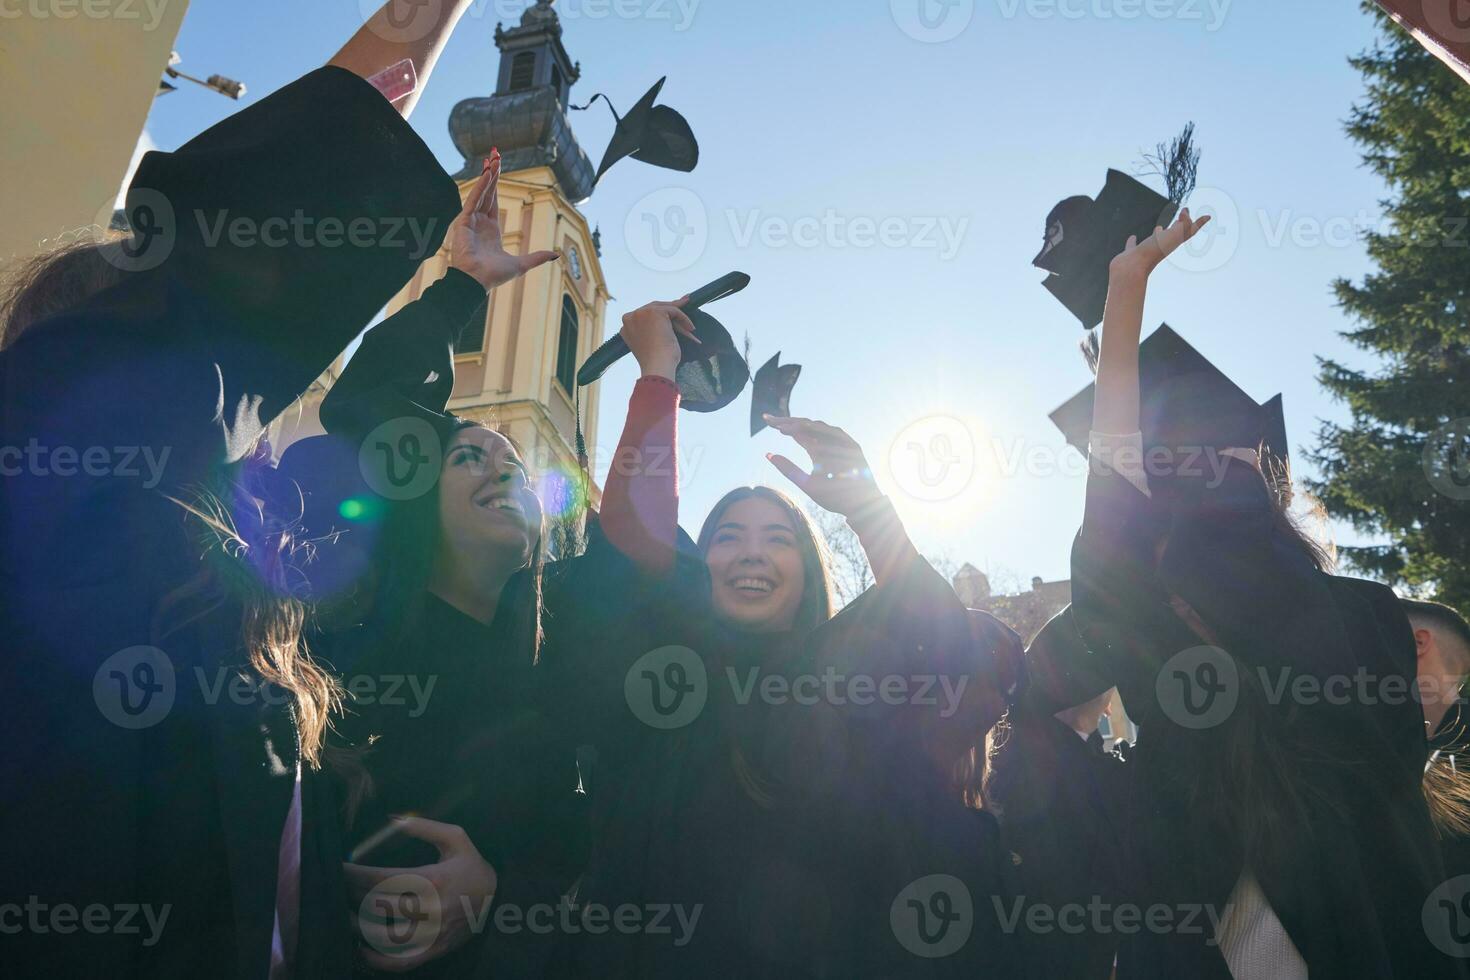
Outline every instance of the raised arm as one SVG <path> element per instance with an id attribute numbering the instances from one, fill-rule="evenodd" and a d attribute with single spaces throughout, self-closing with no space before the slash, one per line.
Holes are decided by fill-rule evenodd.
<path id="1" fill-rule="evenodd" d="M 876 485 L 869 465 L 860 446 L 845 431 L 822 422 L 803 418 L 781 418 L 767 415 L 765 420 L 780 433 L 792 437 L 810 456 L 814 465 L 809 474 L 785 456 L 773 454 L 767 457 L 773 465 L 823 509 L 842 515 L 859 538 L 876 583 L 880 586 L 898 579 L 913 561 L 919 556 L 892 504 Z"/>
<path id="2" fill-rule="evenodd" d="M 622 436 L 612 461 L 602 501 L 601 524 L 609 542 L 647 574 L 666 575 L 673 567 L 678 531 L 677 416 L 680 394 L 674 379 L 681 355 L 675 331 L 693 339 L 693 325 L 680 308 L 687 297 L 671 303 L 652 303 L 624 316 L 621 334 L 640 365 L 642 376 L 635 386 Z"/>
<path id="3" fill-rule="evenodd" d="M 498 215 L 499 152 L 487 160 L 481 177 L 466 197 L 462 211 L 448 232 L 449 271 L 414 301 L 370 331 L 322 403 L 321 418 L 330 433 L 361 433 L 387 420 L 404 416 L 422 417 L 432 422 L 442 418 L 453 388 L 453 344 L 474 313 L 482 309 L 488 292 L 559 256 L 557 252 L 539 252 L 521 257 L 504 251 Z"/>
<path id="4" fill-rule="evenodd" d="M 474 0 L 388 0 L 329 61 L 328 65 L 343 68 L 369 80 L 378 78 L 389 69 L 408 61 L 411 68 L 406 70 L 416 82 L 410 94 L 394 100 L 394 105 L 405 119 L 410 115 L 453 29 Z M 401 82 L 402 77 L 395 74 L 395 82 Z"/>
<path id="5" fill-rule="evenodd" d="M 1210 221 L 1210 215 L 1193 221 L 1186 207 L 1170 228 L 1158 228 L 1152 236 L 1141 244 L 1131 236 L 1124 250 L 1110 264 L 1109 287 L 1104 317 L 1093 424 L 1094 432 L 1112 435 L 1126 435 L 1139 432 L 1140 423 L 1139 364 L 1138 353 L 1148 278 L 1167 256 L 1190 239 Z"/>

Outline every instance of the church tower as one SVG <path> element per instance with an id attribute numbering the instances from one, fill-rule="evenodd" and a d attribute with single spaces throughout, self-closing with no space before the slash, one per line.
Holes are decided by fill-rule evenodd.
<path id="1" fill-rule="evenodd" d="M 503 156 L 499 198 L 504 248 L 516 254 L 559 249 L 564 256 L 493 292 L 483 318 L 468 325 L 456 345 L 455 380 L 450 409 L 461 416 L 483 421 L 514 438 L 537 471 L 577 474 L 575 368 L 601 343 L 608 292 L 600 263 L 598 237 L 575 206 L 592 194 L 594 168 L 572 132 L 567 113 L 569 91 L 581 74 L 562 43 L 562 27 L 550 0 L 540 0 L 523 13 L 519 26 L 507 30 L 498 24 L 494 38 L 501 57 L 495 94 L 461 101 L 452 111 L 449 126 L 455 146 L 465 156 L 465 168 L 455 175 L 463 198 L 481 175 L 483 160 L 497 146 Z M 447 257 L 443 251 L 427 262 L 387 309 L 390 315 L 444 274 Z M 582 426 L 590 456 L 598 446 L 598 384 L 581 392 Z M 546 500 L 549 516 L 556 501 Z M 600 492 L 592 487 L 594 506 Z"/>
<path id="2" fill-rule="evenodd" d="M 567 115 L 569 91 L 581 73 L 563 46 L 561 24 L 550 0 L 540 0 L 524 11 L 519 26 L 507 30 L 497 24 L 495 41 L 501 57 L 494 95 L 463 100 L 452 110 L 449 127 L 455 145 L 466 161 L 456 177 L 462 200 L 476 184 L 493 146 L 502 153 L 499 205 L 504 248 L 515 254 L 558 249 L 563 256 L 492 292 L 481 316 L 466 326 L 456 345 L 455 382 L 449 408 L 458 415 L 480 421 L 512 437 L 541 478 L 540 493 L 548 518 L 579 519 L 575 488 L 581 483 L 575 443 L 577 403 L 575 370 L 601 342 L 608 292 L 600 263 L 599 237 L 575 206 L 592 194 L 595 170 L 573 134 Z M 322 433 L 318 406 L 343 365 L 340 358 L 301 401 L 272 425 L 268 438 L 277 454 L 299 439 Z M 447 272 L 446 250 L 428 259 L 386 308 L 385 317 L 394 314 Z M 581 424 L 592 465 L 596 466 L 599 383 L 580 391 Z M 594 508 L 601 499 L 596 485 L 587 488 Z"/>

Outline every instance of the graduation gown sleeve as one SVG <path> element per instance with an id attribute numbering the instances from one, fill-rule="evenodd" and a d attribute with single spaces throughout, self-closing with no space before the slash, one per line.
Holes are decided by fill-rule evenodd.
<path id="1" fill-rule="evenodd" d="M 154 616 L 160 597 L 201 571 L 199 545 L 182 533 L 181 511 L 168 497 L 211 482 L 220 467 L 245 457 L 270 419 L 298 397 L 438 244 L 459 208 L 456 189 L 423 142 L 370 85 L 340 68 L 322 68 L 212 127 L 173 152 L 145 155 L 128 195 L 132 225 L 157 231 L 118 284 L 20 335 L 0 355 L 0 446 L 37 446 L 49 463 L 26 466 L 0 493 L 0 611 L 5 653 L 0 668 L 14 728 L 0 772 L 12 792 L 4 821 L 6 893 L 43 889 L 55 900 L 84 905 L 171 899 L 176 912 L 159 946 L 147 950 L 118 933 L 30 936 L 59 975 L 88 972 L 101 962 L 125 976 L 145 958 L 198 970 L 225 962 L 242 976 L 264 976 L 269 958 L 278 841 L 292 789 L 277 747 L 291 745 L 227 699 L 199 705 L 196 667 L 212 678 L 217 665 L 237 663 L 238 633 L 227 630 L 207 641 L 192 630 L 176 634 L 166 650 L 177 676 L 177 701 L 164 723 L 138 732 L 117 726 L 99 710 L 92 683 L 104 660 L 117 652 L 156 642 Z M 167 860 L 149 849 L 183 820 L 191 821 Z M 205 903 L 193 894 L 221 881 Z M 201 886 L 173 873 L 188 866 Z"/>

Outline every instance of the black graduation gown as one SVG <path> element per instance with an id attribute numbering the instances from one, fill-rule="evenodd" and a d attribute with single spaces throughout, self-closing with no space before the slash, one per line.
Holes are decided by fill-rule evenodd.
<path id="1" fill-rule="evenodd" d="M 377 790 L 344 833 L 354 846 L 377 831 L 392 813 L 411 813 L 464 827 L 481 855 L 497 870 L 497 889 L 478 936 L 459 949 L 412 972 L 415 977 L 463 976 L 483 961 L 496 978 L 541 977 L 555 940 L 520 923 L 533 906 L 555 907 L 585 865 L 587 845 L 586 796 L 579 792 L 575 748 L 564 729 L 548 721 L 545 670 L 537 667 L 528 640 L 514 636 L 514 615 L 529 597 L 529 572 L 522 572 L 507 585 L 495 623 L 486 627 L 431 594 L 424 594 L 408 633 L 372 614 L 364 625 L 324 638 L 330 660 L 350 688 L 354 677 L 366 691 L 381 692 L 389 678 L 405 678 L 393 705 L 374 700 L 350 706 L 338 731 L 359 748 L 376 739 L 363 759 Z M 462 272 L 451 270 L 413 302 L 369 332 L 324 400 L 320 414 L 330 437 L 354 446 L 367 432 L 389 420 L 411 418 L 427 420 L 446 445 L 455 419 L 444 410 L 453 387 L 453 341 L 485 302 L 485 289 Z M 359 861 L 379 867 L 416 867 L 438 861 L 432 845 L 402 838 L 378 848 Z M 322 565 L 330 566 L 361 537 L 371 561 L 392 560 L 378 551 L 370 526 L 348 524 L 340 538 L 322 550 Z M 355 453 L 348 453 L 345 472 L 321 473 L 312 493 L 335 487 L 329 499 L 363 491 Z M 407 681 L 411 676 L 423 693 L 416 700 Z M 390 576 L 380 581 L 380 589 L 393 588 Z M 327 574 L 339 588 L 344 575 Z"/>
<path id="2" fill-rule="evenodd" d="M 554 907 L 584 867 L 587 847 L 585 795 L 578 793 L 575 750 L 547 720 L 531 650 L 515 643 L 504 617 L 487 627 L 428 593 L 409 637 L 393 637 L 369 625 L 328 640 L 334 665 L 363 696 L 350 706 L 338 729 L 343 739 L 362 748 L 375 738 L 363 759 L 375 789 L 345 832 L 353 847 L 380 831 L 391 814 L 413 814 L 463 827 L 484 859 L 497 870 L 497 891 L 485 915 L 482 937 L 411 973 L 416 977 L 464 976 L 484 956 L 498 978 L 541 977 L 551 952 L 551 940 L 524 929 L 496 929 L 494 916 L 509 904 L 523 910 L 539 903 Z M 377 867 L 418 867 L 439 860 L 431 844 L 398 837 L 353 860 Z M 507 590 L 512 598 L 524 581 Z"/>
<path id="3" fill-rule="evenodd" d="M 633 565 L 595 533 L 585 554 L 548 577 L 548 611 L 563 592 L 578 598 L 567 614 L 548 617 L 545 655 L 572 725 L 596 756 L 582 771 L 593 802 L 593 855 L 575 898 L 598 931 L 573 925 L 558 975 L 573 977 L 891 977 L 971 974 L 1004 962 L 987 902 L 1002 886 L 997 828 L 990 815 L 962 807 L 942 765 L 928 754 L 944 724 L 935 705 L 858 703 L 841 698 L 761 697 L 761 685 L 833 671 L 838 678 L 947 675 L 952 682 L 988 673 L 961 604 L 942 577 L 918 560 L 898 580 L 873 589 L 809 634 L 741 635 L 712 626 L 707 571 L 686 537 L 673 575 L 642 581 Z M 928 935 L 941 943 L 951 927 L 971 933 L 960 949 L 945 958 L 926 958 L 904 949 L 899 934 L 915 942 L 914 909 L 900 900 L 908 886 L 937 874 L 963 884 L 935 912 L 963 909 L 963 925 L 929 920 Z M 640 660 L 645 654 L 672 646 L 685 648 L 682 675 Z M 646 723 L 655 699 L 685 724 L 666 729 Z M 677 714 L 684 702 L 666 682 L 676 682 L 701 709 L 691 719 Z M 631 918 L 624 928 L 607 928 L 621 908 Z"/>
<path id="4" fill-rule="evenodd" d="M 0 626 L 9 737 L 0 776 L 6 788 L 2 892 L 78 908 L 146 903 L 170 911 L 160 939 L 123 930 L 27 931 L 6 939 L 8 964 L 42 961 L 49 976 L 265 976 L 275 909 L 278 845 L 292 792 L 297 750 L 292 713 L 276 698 L 232 695 L 218 683 L 251 674 L 239 645 L 239 612 L 227 594 L 213 613 L 160 641 L 154 623 L 161 597 L 199 574 L 201 545 L 185 536 L 181 510 L 164 497 L 214 483 L 220 470 L 244 458 L 265 424 L 297 398 L 415 270 L 423 251 L 401 231 L 408 221 L 432 230 L 424 247 L 435 250 L 460 206 L 455 186 L 417 135 L 373 88 L 341 68 L 323 68 L 218 124 L 170 154 L 145 155 L 128 200 L 136 224 L 153 219 L 133 207 L 166 198 L 177 220 L 167 260 L 26 333 L 0 355 L 0 445 L 107 449 L 115 466 L 64 476 L 34 467 L 7 479 L 0 505 Z M 302 786 L 308 840 L 304 841 L 298 975 L 338 975 L 348 948 L 332 846 L 311 836 L 322 823 L 311 773 Z M 175 699 L 161 721 L 135 731 L 110 722 L 101 705 L 121 706 L 113 682 L 148 680 L 125 663 L 115 676 L 98 668 L 117 652 L 150 643 L 165 651 Z M 298 215 L 317 220 L 368 218 L 380 232 L 369 246 L 340 238 L 336 247 L 243 245 L 210 238 L 221 217 L 263 222 Z M 167 459 L 158 480 L 140 462 L 139 446 Z M 135 686 L 126 707 L 154 704 Z"/>
<path id="5" fill-rule="evenodd" d="M 1106 752 L 1097 732 L 1085 741 L 1068 726 L 1023 700 L 1012 712 L 995 773 L 987 788 L 986 803 L 998 806 L 1005 843 L 1013 855 L 1015 894 L 1006 897 L 1008 914 L 1015 922 L 1023 951 L 1025 977 L 1064 977 L 1079 980 L 1105 980 L 1112 976 L 1115 957 L 1125 937 L 1114 925 L 1113 910 L 1133 896 L 1127 881 L 1129 833 L 1125 810 L 1128 770 L 1117 754 Z M 1048 912 L 1043 925 L 1034 930 L 1022 925 L 1035 905 Z"/>
<path id="6" fill-rule="evenodd" d="M 1219 814 L 1195 805 L 1189 794 L 1202 773 L 1221 773 L 1233 742 L 1249 735 L 1241 720 L 1254 713 L 1258 740 L 1238 749 L 1259 760 L 1263 738 L 1281 749 L 1303 808 L 1273 851 L 1253 868 L 1262 890 L 1314 976 L 1458 978 L 1465 964 L 1437 952 L 1426 935 L 1420 912 L 1444 874 L 1419 784 L 1425 755 L 1421 710 L 1412 698 L 1265 699 L 1262 689 L 1302 675 L 1317 683 L 1365 674 L 1407 691 L 1416 673 L 1413 639 L 1394 593 L 1377 584 L 1322 574 L 1274 530 L 1264 484 L 1252 467 L 1232 461 L 1220 486 L 1185 481 L 1156 488 L 1153 501 L 1110 471 L 1095 471 L 1089 480 L 1086 518 L 1073 550 L 1074 610 L 1094 671 L 1115 678 L 1125 704 L 1140 725 L 1140 740 L 1131 760 L 1139 901 L 1179 907 L 1207 903 L 1222 912 L 1246 861 L 1240 843 L 1221 826 Z M 1215 632 L 1239 668 L 1241 704 L 1222 724 L 1191 728 L 1161 700 L 1158 676 L 1173 655 L 1205 645 L 1170 609 L 1169 594 L 1183 598 Z M 1228 969 L 1208 930 L 1137 935 L 1133 976 L 1228 977 Z M 1155 542 L 1166 534 L 1170 545 L 1156 564 Z"/>

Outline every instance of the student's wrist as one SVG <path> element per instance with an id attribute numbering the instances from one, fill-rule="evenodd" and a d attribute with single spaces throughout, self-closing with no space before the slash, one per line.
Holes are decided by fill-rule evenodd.
<path id="1" fill-rule="evenodd" d="M 673 382 L 681 359 L 677 353 L 672 354 L 652 356 L 640 362 L 643 378 L 660 378 Z"/>

